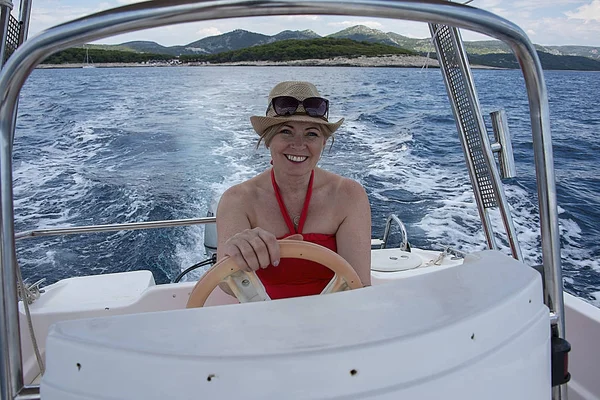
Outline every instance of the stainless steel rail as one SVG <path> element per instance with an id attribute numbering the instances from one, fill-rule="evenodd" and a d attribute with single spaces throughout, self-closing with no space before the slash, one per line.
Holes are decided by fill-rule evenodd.
<path id="1" fill-rule="evenodd" d="M 0 270 L 0 296 L 3 300 L 4 307 L 0 307 L 0 353 L 1 362 L 0 367 L 0 396 L 4 400 L 6 393 L 15 393 L 23 385 L 22 376 L 21 345 L 19 337 L 20 333 L 18 321 L 18 315 L 14 315 L 18 300 L 16 277 L 16 265 L 4 265 L 6 251 L 12 251 L 12 257 L 16 257 L 15 250 L 6 249 L 3 244 L 4 227 L 6 222 L 4 202 L 0 194 L 0 204 L 1 210 L 0 223 L 2 227 L 0 234 L 0 260 L 2 268 Z M 31 7 L 31 0 L 21 0 L 18 23 L 14 25 L 14 18 L 10 15 L 10 11 L 13 7 L 11 0 L 2 0 L 2 14 L 0 18 L 2 22 L 2 42 L 0 52 L 0 63 L 3 67 L 7 58 L 8 52 L 21 45 L 27 39 Z M 1 187 L 7 184 L 12 186 L 10 181 L 5 180 L 4 175 L 0 170 L 0 192 L 2 191 Z M 16 120 L 18 101 L 17 97 L 12 108 L 12 121 Z M 2 151 L 0 149 L 0 168 L 4 167 Z M 18 30 L 18 37 L 13 37 L 15 30 Z M 10 40 L 12 48 L 7 47 Z M 11 129 L 14 133 L 14 122 Z M 3 147 L 3 140 L 0 145 Z M 8 219 L 12 222 L 12 217 Z M 9 286 L 5 287 L 7 282 Z"/>
<path id="2" fill-rule="evenodd" d="M 30 16 L 31 12 L 32 0 L 21 0 L 19 11 L 19 19 L 21 23 L 19 42 L 20 44 L 24 42 L 28 35 Z"/>
<path id="3" fill-rule="evenodd" d="M 6 327 L 0 331 L 0 357 L 5 360 L 0 367 L 0 398 L 7 399 L 17 397 L 22 388 L 20 349 L 16 284 L 16 266 L 12 181 L 12 144 L 16 116 L 15 109 L 20 91 L 25 81 L 37 64 L 53 53 L 73 46 L 132 31 L 186 22 L 254 16 L 322 14 L 404 19 L 453 26 L 478 32 L 502 40 L 511 47 L 522 69 L 528 93 L 539 202 L 543 265 L 545 271 L 546 303 L 557 316 L 556 334 L 564 337 L 562 285 L 557 207 L 547 94 L 541 65 L 534 47 L 522 30 L 512 23 L 491 13 L 463 5 L 440 0 L 412 1 L 355 0 L 336 1 L 332 0 L 223 0 L 194 2 L 189 0 L 155 0 L 119 8 L 85 17 L 50 29 L 29 40 L 11 56 L 0 75 L 0 189 L 1 212 L 0 253 L 2 270 L 0 276 L 0 294 L 4 301 L 4 307 L 0 307 L 0 326 Z"/>
<path id="4" fill-rule="evenodd" d="M 499 209 L 513 257 L 518 260 L 522 260 L 522 255 L 501 180 L 494 161 L 491 145 L 481 110 L 473 78 L 459 29 L 445 25 L 429 24 L 433 42 L 435 46 L 447 91 L 449 97 L 473 190 L 474 195 L 489 249 L 496 249 L 497 246 L 488 210 L 495 207 Z"/>
<path id="5" fill-rule="evenodd" d="M 98 225 L 63 227 L 35 230 L 16 233 L 14 238 L 17 240 L 36 237 L 77 234 L 95 233 L 115 231 L 129 230 L 150 229 L 176 227 L 212 223 L 216 223 L 216 217 L 205 217 L 203 218 L 172 220 L 153 221 L 117 224 Z"/>
<path id="6" fill-rule="evenodd" d="M 408 237 L 406 229 L 404 224 L 396 214 L 390 214 L 387 218 L 383 236 L 382 241 L 380 248 L 383 249 L 387 248 L 387 243 L 391 230 L 391 226 L 392 222 L 396 222 L 400 229 L 402 238 L 399 247 L 401 250 L 406 251 L 408 247 Z"/>
<path id="7" fill-rule="evenodd" d="M 479 102 L 470 70 L 466 52 L 458 29 L 447 25 L 429 24 L 432 40 L 436 49 L 449 100 L 454 116 L 460 141 L 463 149 L 465 160 L 480 218 L 489 249 L 497 249 L 488 209 L 496 207 L 498 203 L 496 197 L 497 188 L 493 184 L 490 169 L 487 164 L 482 143 L 485 133 L 485 124 L 481 115 Z"/>
<path id="8" fill-rule="evenodd" d="M 493 152 L 498 154 L 501 177 L 504 179 L 513 178 L 517 176 L 512 147 L 511 137 L 506 116 L 506 112 L 502 109 L 490 113 L 494 135 L 496 142 L 491 144 L 491 148 Z"/>
<path id="9" fill-rule="evenodd" d="M 13 7 L 12 1 L 8 0 L 0 0 L 0 32 L 2 32 L 2 39 L 0 45 L 0 64 L 4 64 L 5 57 L 8 50 L 7 46 L 7 42 L 5 39 L 10 28 L 10 19 L 11 11 Z"/>

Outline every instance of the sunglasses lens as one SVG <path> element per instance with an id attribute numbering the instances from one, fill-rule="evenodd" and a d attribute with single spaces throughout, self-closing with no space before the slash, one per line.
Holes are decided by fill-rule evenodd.
<path id="1" fill-rule="evenodd" d="M 328 104 L 327 100 L 319 97 L 311 97 L 303 100 L 303 105 L 305 109 L 307 114 L 314 117 L 324 117 L 328 110 Z"/>
<path id="2" fill-rule="evenodd" d="M 272 104 L 276 114 L 280 116 L 291 115 L 295 113 L 300 103 L 296 98 L 288 96 L 273 97 Z"/>
<path id="3" fill-rule="evenodd" d="M 311 97 L 307 98 L 302 101 L 290 96 L 280 96 L 272 99 L 272 105 L 276 114 L 280 116 L 293 115 L 297 110 L 299 105 L 302 104 L 306 113 L 313 117 L 325 117 L 328 111 L 328 100 L 318 97 Z"/>

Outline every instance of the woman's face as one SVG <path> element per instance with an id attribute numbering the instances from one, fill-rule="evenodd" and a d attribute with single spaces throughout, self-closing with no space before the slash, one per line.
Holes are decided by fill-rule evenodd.
<path id="1" fill-rule="evenodd" d="M 282 168 L 289 172 L 301 174 L 309 172 L 316 166 L 325 145 L 327 139 L 322 132 L 319 124 L 315 124 L 308 122 L 302 122 L 290 121 L 281 126 L 270 142 L 269 147 L 273 161 L 274 166 Z"/>

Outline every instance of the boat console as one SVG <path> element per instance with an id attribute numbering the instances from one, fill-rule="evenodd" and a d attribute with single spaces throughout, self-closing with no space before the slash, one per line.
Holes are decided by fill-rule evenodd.
<path id="1" fill-rule="evenodd" d="M 245 398 L 290 399 L 325 398 L 438 398 L 447 396 L 465 399 L 550 398 L 551 386 L 547 370 L 550 360 L 548 308 L 543 304 L 540 274 L 512 258 L 492 250 L 469 255 L 463 265 L 442 269 L 431 269 L 429 273 L 372 287 L 326 295 L 244 304 L 75 320 L 56 323 L 51 329 L 47 341 L 47 370 L 41 382 L 41 397 L 48 400 L 96 399 L 119 398 L 165 399 L 234 398 L 243 393 Z"/>

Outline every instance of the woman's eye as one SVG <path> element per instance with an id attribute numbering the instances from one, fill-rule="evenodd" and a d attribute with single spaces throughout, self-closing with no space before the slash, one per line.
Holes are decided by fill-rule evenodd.
<path id="1" fill-rule="evenodd" d="M 307 136 L 317 137 L 320 135 L 316 132 L 309 132 L 308 131 Z"/>
<path id="2" fill-rule="evenodd" d="M 292 134 L 291 130 L 287 129 L 284 129 L 280 131 L 280 133 L 285 134 Z"/>

